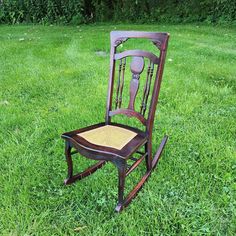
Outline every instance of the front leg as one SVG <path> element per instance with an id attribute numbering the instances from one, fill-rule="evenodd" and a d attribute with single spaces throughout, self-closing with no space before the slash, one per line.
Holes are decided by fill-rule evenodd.
<path id="1" fill-rule="evenodd" d="M 64 183 L 67 184 L 69 183 L 73 176 L 73 164 L 72 160 L 71 151 L 72 148 L 69 141 L 66 141 L 65 144 L 65 155 L 68 167 L 68 177 L 69 178 L 65 179 Z"/>
<path id="2" fill-rule="evenodd" d="M 127 165 L 126 160 L 122 160 L 117 163 L 116 164 L 116 165 L 118 169 L 118 202 L 117 206 L 115 210 L 118 212 L 119 212 L 123 209 L 124 205 L 123 206 L 124 200 L 124 191 L 125 183 L 126 171 Z"/>
<path id="3" fill-rule="evenodd" d="M 78 153 L 78 150 L 71 152 L 72 146 L 69 141 L 66 141 L 65 146 L 65 154 L 68 166 L 68 175 L 67 179 L 64 180 L 64 184 L 67 185 L 71 184 L 86 177 L 90 175 L 100 168 L 105 165 L 106 161 L 104 160 L 100 160 L 95 164 L 89 167 L 85 170 L 79 173 L 75 174 L 73 174 L 73 166 L 72 155 Z"/>

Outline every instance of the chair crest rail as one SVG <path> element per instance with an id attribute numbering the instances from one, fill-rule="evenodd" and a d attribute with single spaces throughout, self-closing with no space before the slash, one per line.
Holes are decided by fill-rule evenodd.
<path id="1" fill-rule="evenodd" d="M 140 57 L 144 57 L 149 58 L 152 62 L 153 63 L 158 65 L 159 63 L 159 58 L 157 56 L 150 52 L 141 50 L 126 50 L 126 51 L 119 53 L 114 54 L 114 59 L 117 60 L 127 57 L 132 56 Z"/>
<path id="2" fill-rule="evenodd" d="M 163 32 L 151 32 L 133 31 L 112 31 L 111 34 L 111 45 L 113 45 L 115 47 L 119 46 L 121 44 L 131 38 L 146 38 L 152 41 L 154 45 L 156 45 L 159 49 L 160 50 L 164 51 L 167 47 L 167 43 L 166 43 L 169 37 L 169 33 Z"/>

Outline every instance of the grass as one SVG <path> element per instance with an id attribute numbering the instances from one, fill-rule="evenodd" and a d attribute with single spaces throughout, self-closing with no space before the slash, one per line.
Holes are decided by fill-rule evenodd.
<path id="1" fill-rule="evenodd" d="M 232 28 L 190 25 L 116 25 L 109 24 L 74 27 L 44 26 L 0 26 L 0 142 L 1 146 L 0 157 L 0 231 L 2 235 L 183 235 L 236 235 L 236 201 L 235 195 L 236 155 L 235 151 L 236 119 L 236 50 L 235 46 L 236 30 Z M 132 204 L 121 214 L 116 214 L 113 210 L 116 204 L 117 178 L 116 169 L 110 164 L 84 180 L 68 187 L 63 186 L 63 180 L 66 176 L 66 165 L 63 154 L 64 145 L 60 137 L 61 133 L 102 121 L 104 120 L 109 64 L 109 56 L 99 56 L 94 52 L 99 51 L 109 52 L 109 32 L 115 29 L 158 31 L 169 31 L 171 36 L 154 131 L 154 150 L 165 133 L 170 137 L 159 166 Z M 143 168 L 131 175 L 128 182 L 129 189 L 137 182 Z M 81 170 L 92 162 L 83 158 L 78 158 L 76 170 Z M 136 48 L 144 45 L 143 41 L 137 41 Z M 149 49 L 153 50 L 151 43 Z"/>

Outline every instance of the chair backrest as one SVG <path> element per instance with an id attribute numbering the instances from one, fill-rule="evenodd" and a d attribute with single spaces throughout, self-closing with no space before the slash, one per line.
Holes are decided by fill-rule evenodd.
<path id="1" fill-rule="evenodd" d="M 146 131 L 152 134 L 152 130 L 156 107 L 158 100 L 165 59 L 169 36 L 169 33 L 144 32 L 134 31 L 112 31 L 110 35 L 110 75 L 107 100 L 106 115 L 106 124 L 109 124 L 112 116 L 119 114 L 123 114 L 129 117 L 136 117 L 142 124 L 146 126 Z M 131 38 L 144 38 L 149 40 L 158 48 L 158 56 L 149 51 L 137 50 L 128 50 L 118 53 L 116 48 Z M 129 91 L 129 100 L 128 107 L 122 109 L 122 97 L 125 74 L 127 63 L 126 57 L 132 57 L 130 65 L 130 70 L 132 74 Z M 145 80 L 141 105 L 139 106 L 139 110 L 135 110 L 135 102 L 139 87 L 141 73 L 144 71 L 145 63 L 148 59 L 148 66 L 145 74 Z M 151 93 L 147 117 L 145 119 L 145 115 L 147 108 L 147 102 Z M 116 87 L 114 82 L 116 73 L 118 77 Z M 150 86 L 153 82 L 153 87 Z M 119 62 L 118 66 L 115 65 Z"/>

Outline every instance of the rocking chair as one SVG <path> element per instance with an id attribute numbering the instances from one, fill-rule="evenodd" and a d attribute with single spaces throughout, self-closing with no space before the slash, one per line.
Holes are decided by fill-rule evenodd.
<path id="1" fill-rule="evenodd" d="M 164 136 L 156 153 L 152 158 L 152 134 L 154 117 L 160 89 L 167 48 L 169 36 L 169 33 L 142 32 L 134 31 L 113 31 L 110 35 L 111 44 L 110 53 L 110 73 L 106 111 L 105 122 L 94 125 L 62 134 L 62 138 L 65 139 L 65 154 L 68 166 L 68 177 L 64 182 L 66 185 L 71 184 L 93 173 L 107 162 L 112 162 L 118 169 L 118 203 L 115 209 L 118 212 L 122 211 L 133 199 L 156 167 L 168 137 Z M 128 50 L 118 53 L 116 48 L 130 38 L 142 38 L 149 39 L 159 50 L 158 56 L 150 52 L 141 50 Z M 140 181 L 128 195 L 124 197 L 125 178 L 145 159 L 146 166 L 146 172 Z M 78 153 L 90 159 L 97 160 L 98 162 L 84 171 L 74 175 L 72 155 Z M 132 78 L 130 82 L 129 95 L 130 93 L 128 108 L 122 108 L 122 96 L 124 83 L 124 79 L 127 57 L 131 57 L 130 69 L 132 74 Z M 145 131 L 125 125 L 111 122 L 111 117 L 119 114 L 122 114 L 129 117 L 134 117 L 140 121 L 145 127 Z M 148 65 L 141 106 L 139 111 L 135 110 L 135 102 L 137 93 L 139 89 L 140 75 L 144 71 L 145 60 L 148 61 Z M 118 69 L 117 86 L 114 84 L 116 68 Z M 135 162 L 130 167 L 127 163 L 127 160 Z M 149 107 L 148 113 L 145 119 L 146 107 Z M 134 154 L 139 155 L 139 158 L 134 158 Z M 151 94 L 150 101 L 148 104 L 149 94 Z M 113 94 L 114 87 L 116 88 L 114 97 Z M 152 79 L 155 70 L 154 81 Z M 111 107 L 114 102 L 114 109 Z M 76 151 L 71 151 L 73 147 Z M 142 147 L 144 151 L 139 151 Z M 116 66 L 117 61 L 120 63 Z"/>

